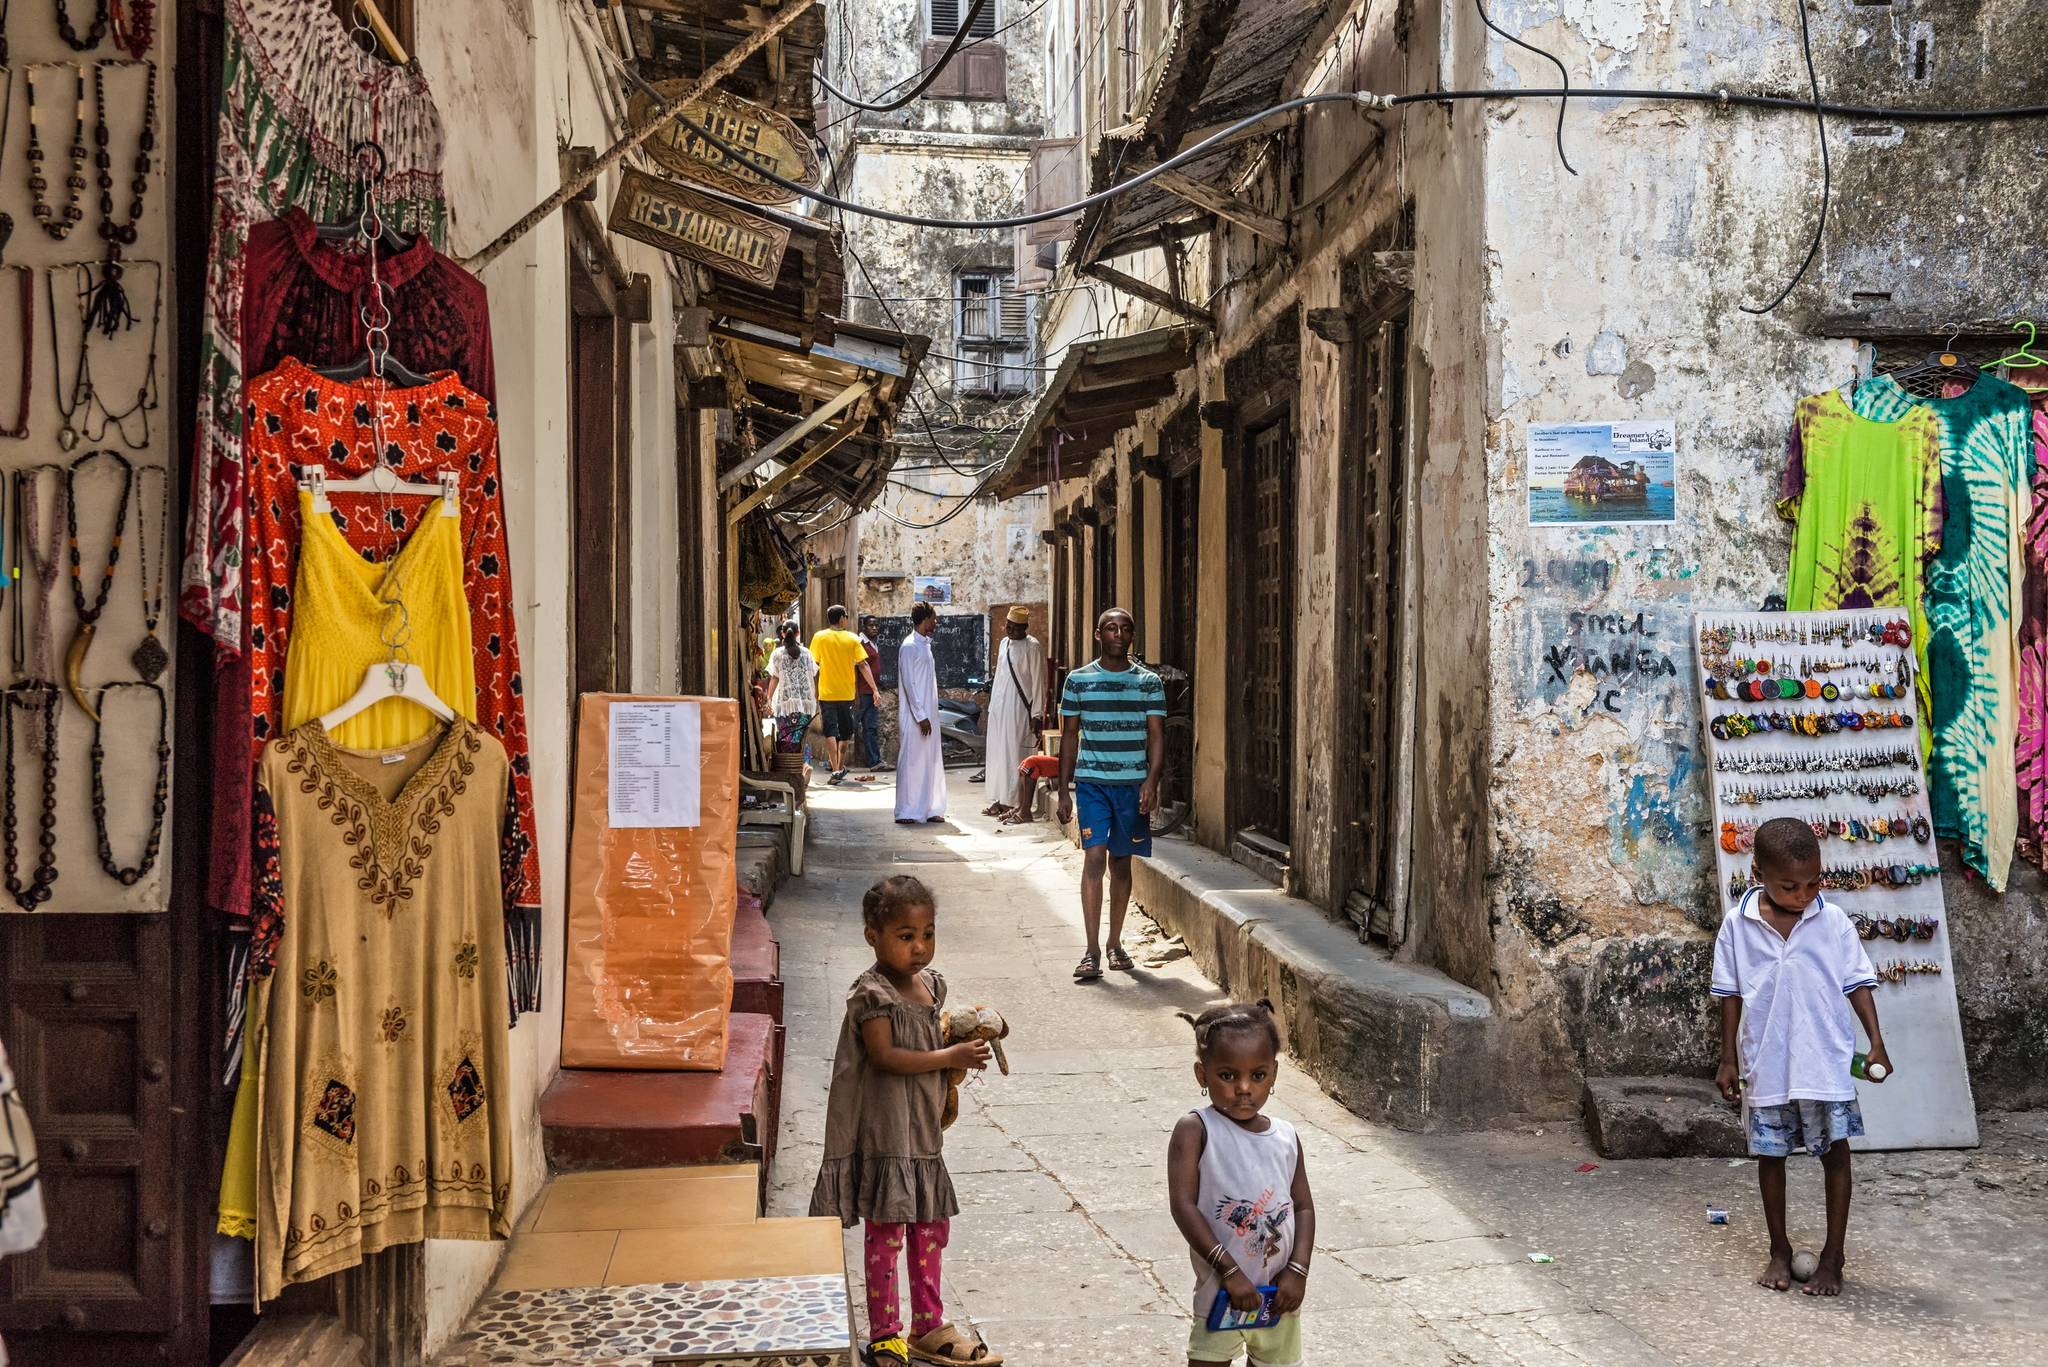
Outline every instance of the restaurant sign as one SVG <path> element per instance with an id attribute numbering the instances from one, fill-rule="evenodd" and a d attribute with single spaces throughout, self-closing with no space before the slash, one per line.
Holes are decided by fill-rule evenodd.
<path id="1" fill-rule="evenodd" d="M 792 230 L 768 218 L 725 203 L 681 185 L 626 168 L 611 211 L 610 230 L 768 289 L 775 285 Z"/>
<path id="2" fill-rule="evenodd" d="M 757 167 L 809 188 L 818 185 L 821 163 L 808 137 L 790 119 L 750 100 L 715 92 L 683 105 L 682 117 L 668 120 L 645 145 L 656 161 L 672 173 L 760 204 L 787 204 L 799 195 L 755 173 Z M 644 125 L 655 114 L 655 99 L 644 91 L 633 96 L 629 113 L 635 126 Z M 671 80 L 652 87 L 666 97 L 674 97 L 688 82 Z M 730 153 L 715 146 L 685 123 L 685 119 L 705 130 L 732 149 Z"/>

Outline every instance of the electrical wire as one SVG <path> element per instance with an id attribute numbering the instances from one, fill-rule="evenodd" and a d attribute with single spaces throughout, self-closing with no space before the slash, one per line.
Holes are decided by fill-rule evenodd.
<path id="1" fill-rule="evenodd" d="M 971 48 L 992 42 L 1008 31 L 1024 23 L 1046 7 L 1050 0 L 1039 0 L 1038 4 L 1007 22 L 987 36 L 972 39 L 959 49 L 963 52 Z M 852 119 L 862 110 L 871 110 L 875 107 L 848 100 L 843 101 L 853 106 L 817 130 L 820 137 Z M 915 73 L 910 77 L 903 78 L 881 92 L 883 98 L 891 95 L 922 73 Z M 828 89 L 833 89 L 822 77 L 814 72 L 816 79 Z"/>
<path id="2" fill-rule="evenodd" d="M 919 74 L 914 87 L 898 98 L 879 102 L 866 102 L 834 86 L 817 68 L 813 69 L 813 79 L 833 96 L 855 109 L 870 112 L 891 112 L 905 107 L 921 97 L 968 41 L 973 23 L 993 0 L 972 0 L 970 7 L 946 49 L 932 65 Z"/>
<path id="3" fill-rule="evenodd" d="M 1535 46 L 1499 27 L 1488 14 L 1483 0 L 1473 0 L 1475 10 L 1486 27 L 1507 42 L 1543 58 L 1556 66 L 1564 83 L 1564 93 L 1559 99 L 1556 141 L 1559 159 L 1568 173 L 1577 177 L 1578 173 L 1565 155 L 1563 133 L 1566 111 L 1570 95 L 1569 73 L 1563 62 L 1553 54 Z M 1803 23 L 1803 0 L 1800 1 Z"/>
<path id="4" fill-rule="evenodd" d="M 1831 199 L 1831 162 L 1827 136 L 1826 116 L 1821 107 L 1821 97 L 1806 6 L 1802 2 L 1797 6 L 1803 55 L 1809 78 L 1820 151 L 1822 175 L 1820 204 L 1808 250 L 1796 271 L 1769 303 L 1760 308 L 1739 304 L 1740 311 L 1756 316 L 1769 314 L 1782 304 L 1808 272 L 1822 245 Z"/>

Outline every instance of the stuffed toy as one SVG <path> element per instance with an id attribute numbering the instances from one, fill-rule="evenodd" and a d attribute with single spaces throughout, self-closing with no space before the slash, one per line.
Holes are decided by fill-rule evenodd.
<path id="1" fill-rule="evenodd" d="M 1010 1033 L 1008 1024 L 994 1009 L 984 1006 L 949 1007 L 941 1012 L 942 1041 L 947 1047 L 971 1040 L 987 1040 L 1002 1074 L 1009 1074 L 1007 1059 L 1001 1041 Z M 959 1087 L 967 1075 L 967 1069 L 946 1069 L 947 1094 L 942 1117 L 942 1129 L 949 1128 L 957 1118 L 959 1110 Z"/>

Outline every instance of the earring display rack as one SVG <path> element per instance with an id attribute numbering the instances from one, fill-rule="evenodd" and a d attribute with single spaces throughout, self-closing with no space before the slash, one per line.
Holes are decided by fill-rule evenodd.
<path id="1" fill-rule="evenodd" d="M 1856 920 L 1880 982 L 1873 993 L 1896 1074 L 1881 1085 L 1857 1081 L 1867 1133 L 1851 1146 L 1870 1150 L 1975 1146 L 1978 1136 L 1954 982 L 1946 908 L 1919 737 L 1920 710 L 1915 663 L 1903 608 L 1856 611 L 1781 613 L 1703 613 L 1695 616 L 1696 690 L 1706 737 L 1717 855 L 1717 895 L 1727 915 L 1738 907 L 1752 880 L 1754 829 L 1772 818 L 1793 817 L 1815 826 L 1822 853 L 1824 897 Z"/>

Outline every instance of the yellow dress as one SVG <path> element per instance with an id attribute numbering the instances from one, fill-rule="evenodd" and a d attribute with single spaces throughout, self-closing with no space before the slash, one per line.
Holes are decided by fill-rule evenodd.
<path id="1" fill-rule="evenodd" d="M 312 493 L 300 491 L 300 524 L 305 530 L 297 568 L 282 701 L 285 729 L 292 731 L 349 700 L 370 670 L 390 655 L 383 634 L 387 626 L 404 635 L 406 657 L 421 668 L 430 689 L 464 720 L 476 719 L 472 625 L 463 582 L 463 546 L 458 516 L 427 515 L 388 566 L 368 561 L 351 545 L 329 515 L 316 511 Z M 238 1088 L 218 1203 L 218 1232 L 248 1238 L 256 1233 L 258 1118 L 250 1061 L 258 1057 L 250 1040 Z M 369 750 L 409 746 L 431 733 L 438 723 L 432 715 L 409 700 L 385 699 L 337 726 L 329 738 L 340 747 Z M 386 596 L 394 570 L 407 610 L 388 622 Z M 262 1027 L 253 1013 L 248 1018 L 252 1032 Z"/>

